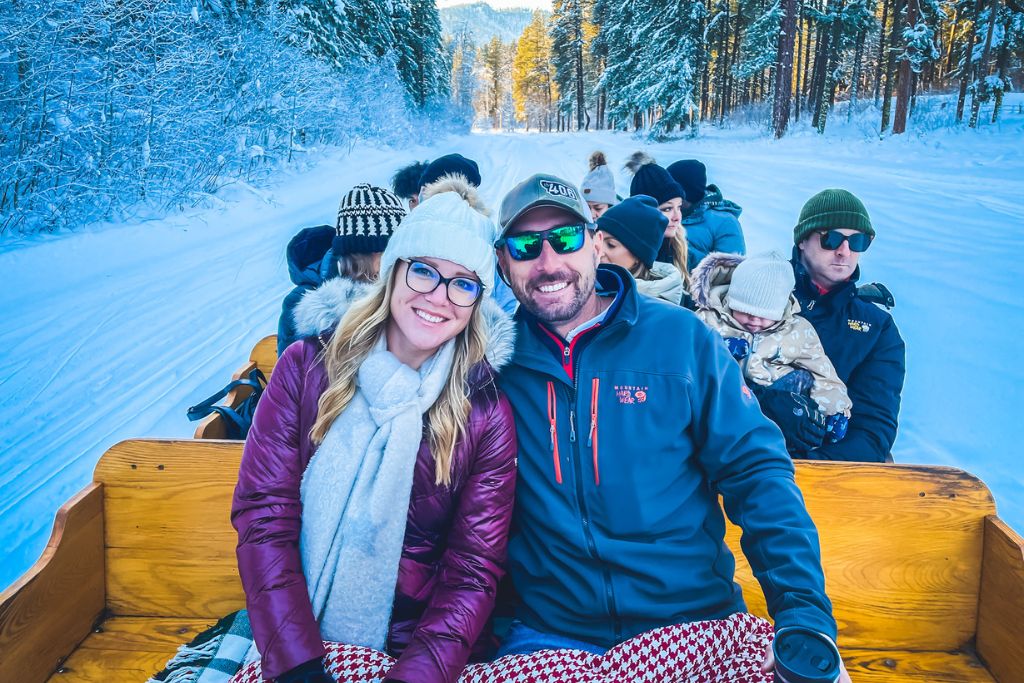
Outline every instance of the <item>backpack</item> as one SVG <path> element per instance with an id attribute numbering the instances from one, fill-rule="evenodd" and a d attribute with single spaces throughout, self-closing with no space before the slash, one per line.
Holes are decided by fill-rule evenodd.
<path id="1" fill-rule="evenodd" d="M 217 413 L 224 419 L 227 439 L 244 440 L 250 429 L 257 404 L 267 384 L 264 374 L 258 369 L 252 369 L 246 378 L 233 380 L 222 389 L 206 399 L 187 409 L 187 416 L 190 421 L 200 420 L 213 413 Z M 248 386 L 253 389 L 249 394 L 237 407 L 216 404 L 223 399 L 238 386 Z"/>

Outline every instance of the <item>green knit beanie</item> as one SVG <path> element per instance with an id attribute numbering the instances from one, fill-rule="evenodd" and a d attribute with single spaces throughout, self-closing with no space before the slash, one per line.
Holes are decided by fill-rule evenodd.
<path id="1" fill-rule="evenodd" d="M 835 229 L 851 229 L 862 232 L 872 237 L 876 236 L 867 211 L 861 201 L 849 191 L 841 189 L 826 189 L 816 194 L 807 201 L 801 210 L 799 221 L 794 229 L 794 243 L 799 245 L 811 232 Z"/>

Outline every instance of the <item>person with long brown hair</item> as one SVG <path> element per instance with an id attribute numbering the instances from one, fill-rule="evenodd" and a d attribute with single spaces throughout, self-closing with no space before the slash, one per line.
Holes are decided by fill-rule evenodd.
<path id="1" fill-rule="evenodd" d="M 333 316 L 321 316 L 322 331 L 288 347 L 275 368 L 247 439 L 232 508 L 232 521 L 238 532 L 238 562 L 253 634 L 265 679 L 282 683 L 331 681 L 323 663 L 325 641 L 370 647 L 398 657 L 386 680 L 453 683 L 471 656 L 485 656 L 493 643 L 486 629 L 503 566 L 514 495 L 516 440 L 510 405 L 495 386 L 494 373 L 512 353 L 512 323 L 487 294 L 494 282 L 493 223 L 478 211 L 475 191 L 464 180 L 447 178 L 397 228 L 382 256 L 380 278 L 365 297 L 354 302 L 337 301 Z"/>
<path id="2" fill-rule="evenodd" d="M 683 189 L 663 167 L 659 166 L 653 158 L 639 151 L 630 156 L 625 167 L 634 174 L 630 187 L 630 196 L 645 195 L 653 197 L 657 200 L 659 209 L 668 220 L 663 239 L 656 261 L 674 264 L 683 276 L 684 286 L 688 294 L 690 290 L 688 259 L 688 246 L 686 232 L 681 223 L 682 217 Z"/>

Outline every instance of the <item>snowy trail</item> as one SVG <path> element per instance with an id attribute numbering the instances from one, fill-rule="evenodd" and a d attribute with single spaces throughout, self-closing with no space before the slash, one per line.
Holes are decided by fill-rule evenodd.
<path id="1" fill-rule="evenodd" d="M 896 320 L 908 344 L 908 377 L 895 456 L 900 461 L 958 465 L 980 476 L 995 492 L 1002 516 L 1024 529 L 1024 480 L 1017 461 L 1017 406 L 1024 406 L 1024 369 L 1019 362 L 1024 315 L 1021 293 L 1024 271 L 1017 251 L 1024 237 L 1024 116 L 1017 114 L 996 130 L 882 141 L 797 134 L 781 142 L 767 141 L 748 130 L 710 131 L 698 140 L 646 146 L 624 134 L 491 134 L 449 138 L 440 144 L 397 151 L 357 147 L 350 157 L 330 156 L 310 170 L 281 180 L 266 202 L 250 194 L 223 209 L 198 211 L 158 221 L 101 228 L 72 235 L 0 244 L 0 271 L 7 286 L 0 291 L 0 511 L 0 545 L 4 550 L 0 587 L 7 585 L 35 560 L 46 542 L 56 508 L 90 479 L 95 462 L 105 449 L 121 439 L 142 436 L 189 437 L 195 427 L 185 419 L 185 408 L 220 388 L 259 338 L 275 331 L 281 298 L 290 287 L 283 251 L 288 240 L 299 227 L 332 222 L 340 194 L 359 181 L 385 185 L 395 167 L 455 150 L 480 162 L 485 200 L 496 210 L 502 194 L 532 172 L 546 171 L 578 182 L 592 149 L 603 149 L 615 169 L 634 150 L 643 147 L 663 163 L 694 156 L 707 162 L 710 179 L 744 208 L 742 219 L 750 250 L 791 250 L 792 227 L 804 199 L 825 186 L 843 186 L 860 195 L 870 211 L 880 236 L 865 259 L 864 280 L 885 282 L 897 297 Z M 628 189 L 628 175 L 618 172 L 620 194 Z"/>

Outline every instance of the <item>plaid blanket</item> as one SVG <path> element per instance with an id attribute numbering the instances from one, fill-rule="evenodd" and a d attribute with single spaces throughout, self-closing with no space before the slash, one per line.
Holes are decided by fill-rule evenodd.
<path id="1" fill-rule="evenodd" d="M 510 655 L 488 663 L 469 664 L 459 679 L 459 683 L 652 683 L 770 683 L 773 675 L 760 672 L 761 661 L 774 636 L 770 622 L 748 614 L 736 614 L 726 619 L 668 626 L 644 633 L 624 642 L 601 655 L 575 650 L 546 650 L 527 655 Z M 397 660 L 388 655 L 368 648 L 327 642 L 325 662 L 328 672 L 340 683 L 380 683 Z M 257 661 L 243 667 L 232 679 L 232 683 L 263 683 L 262 675 Z"/>
<path id="2" fill-rule="evenodd" d="M 253 643 L 252 634 L 247 612 L 243 610 L 225 616 L 212 627 L 199 634 L 190 642 L 182 646 L 162 671 L 153 676 L 147 683 L 228 683 L 244 664 L 246 655 Z"/>

